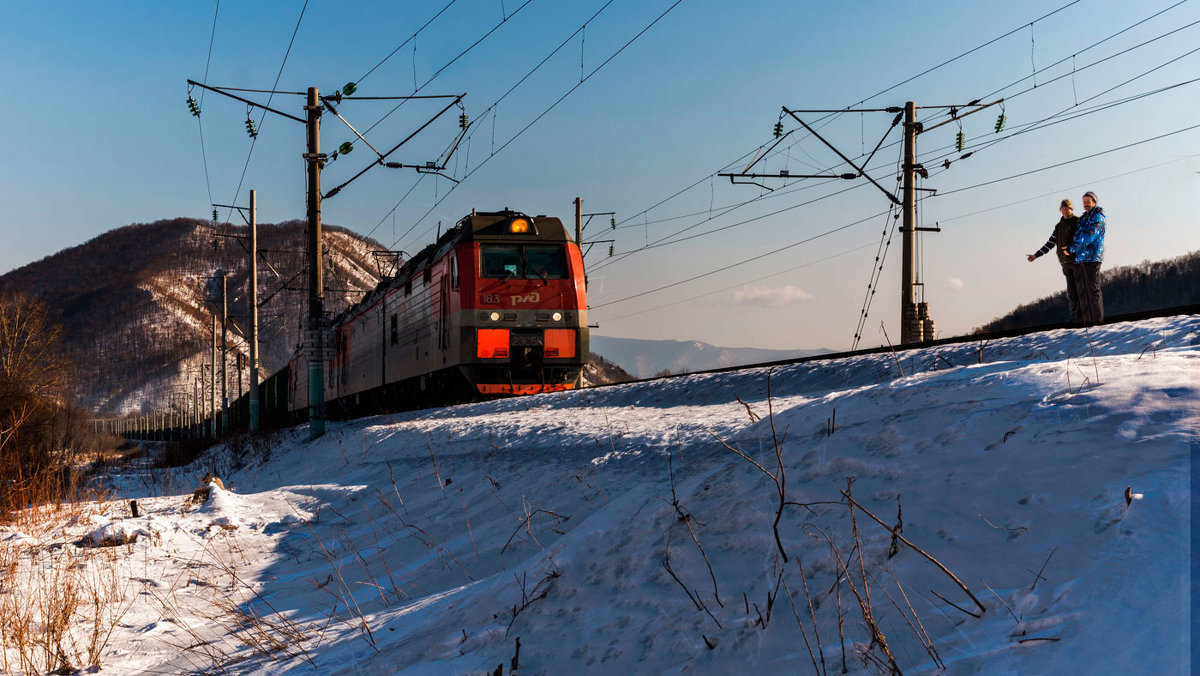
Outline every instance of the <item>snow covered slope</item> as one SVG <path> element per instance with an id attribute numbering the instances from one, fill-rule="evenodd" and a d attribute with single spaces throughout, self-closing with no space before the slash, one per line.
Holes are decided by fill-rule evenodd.
<path id="1" fill-rule="evenodd" d="M 515 673 L 842 673 L 880 673 L 891 660 L 908 673 L 1079 673 L 1187 673 L 1190 662 L 1191 477 L 1200 447 L 1200 315 L 921 350 L 529 397 L 332 424 L 325 438 L 308 444 L 303 428 L 256 454 L 263 461 L 234 472 L 224 451 L 175 474 L 115 476 L 117 501 L 96 506 L 93 518 L 0 535 L 28 571 L 61 551 L 82 552 L 121 522 L 134 541 L 112 549 L 127 605 L 100 657 L 104 673 L 229 673 L 415 674 Z M 199 507 L 187 501 L 205 470 L 221 471 L 227 485 Z M 127 498 L 138 498 L 142 517 L 128 517 Z M 24 592 L 0 579 L 0 597 Z M 80 617 L 79 636 L 87 636 L 92 621 Z"/>

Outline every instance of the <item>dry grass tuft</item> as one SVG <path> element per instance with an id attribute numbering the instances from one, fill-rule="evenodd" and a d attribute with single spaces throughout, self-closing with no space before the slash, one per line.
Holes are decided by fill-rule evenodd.
<path id="1" fill-rule="evenodd" d="M 0 543 L 0 673 L 38 674 L 52 672 L 66 673 L 80 668 L 99 668 L 105 650 L 117 625 L 133 603 L 128 578 L 119 564 L 119 553 L 112 549 L 78 549 L 60 542 L 43 545 L 37 537 L 24 541 L 10 540 Z M 81 505 L 73 516 L 78 519 L 84 516 L 85 509 Z M 63 509 L 54 521 L 63 521 Z"/>

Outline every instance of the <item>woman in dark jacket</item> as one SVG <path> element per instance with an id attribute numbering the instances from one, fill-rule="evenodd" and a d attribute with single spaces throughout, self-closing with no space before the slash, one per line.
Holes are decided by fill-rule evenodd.
<path id="1" fill-rule="evenodd" d="M 1060 205 L 1061 218 L 1054 228 L 1047 242 L 1036 253 L 1027 255 L 1027 259 L 1030 263 L 1054 249 L 1066 280 L 1068 306 L 1071 322 L 1080 322 L 1082 318 L 1079 299 L 1073 267 L 1073 257 L 1061 247 L 1072 243 L 1079 220 L 1077 216 L 1073 215 L 1073 205 L 1069 199 L 1063 199 Z"/>

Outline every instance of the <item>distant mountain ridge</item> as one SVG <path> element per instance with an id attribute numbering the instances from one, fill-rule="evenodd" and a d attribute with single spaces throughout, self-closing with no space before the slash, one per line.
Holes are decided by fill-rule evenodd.
<path id="1" fill-rule="evenodd" d="M 220 272 L 225 272 L 229 314 L 227 384 L 231 399 L 248 386 L 248 372 L 238 373 L 238 364 L 247 362 L 248 346 L 239 334 L 248 333 L 247 286 L 249 263 L 243 237 L 247 227 L 178 218 L 121 227 L 0 276 L 0 293 L 26 292 L 46 302 L 52 319 L 62 326 L 64 349 L 74 366 L 76 404 L 110 415 L 166 407 L 169 400 L 192 401 L 202 370 L 208 368 L 212 350 L 211 318 L 215 311 L 219 324 Z M 305 299 L 304 223 L 259 224 L 260 361 L 265 374 L 285 364 L 298 340 L 300 316 Z M 337 226 L 325 226 L 326 310 L 336 314 L 378 283 L 378 273 L 371 252 L 383 246 Z"/>
<path id="2" fill-rule="evenodd" d="M 591 351 L 618 365 L 637 378 L 651 377 L 667 370 L 674 374 L 767 362 L 832 353 L 834 351 L 825 348 L 785 350 L 719 347 L 698 341 L 658 340 L 647 340 L 599 336 L 593 333 L 590 340 Z"/>

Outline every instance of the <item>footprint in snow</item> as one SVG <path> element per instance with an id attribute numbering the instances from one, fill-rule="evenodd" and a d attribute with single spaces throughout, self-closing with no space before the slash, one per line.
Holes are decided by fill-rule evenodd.
<path id="1" fill-rule="evenodd" d="M 1119 436 L 1127 440 L 1132 440 L 1136 438 L 1138 434 L 1138 426 L 1132 421 L 1126 421 L 1119 426 L 1117 432 Z"/>
<path id="2" fill-rule="evenodd" d="M 1094 532 L 1098 534 L 1102 533 L 1121 521 L 1124 517 L 1127 511 L 1124 504 L 1111 506 L 1100 513 L 1094 525 Z"/>

